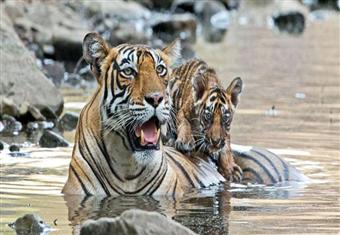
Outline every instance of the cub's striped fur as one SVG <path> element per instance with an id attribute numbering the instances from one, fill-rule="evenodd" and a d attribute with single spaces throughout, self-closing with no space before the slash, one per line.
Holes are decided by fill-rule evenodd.
<path id="1" fill-rule="evenodd" d="M 228 181 L 241 182 L 242 170 L 234 161 L 230 146 L 230 128 L 233 117 L 242 89 L 242 80 L 239 78 L 234 79 L 227 89 L 224 89 L 217 77 L 216 72 L 203 61 L 198 59 L 193 59 L 175 69 L 174 68 L 173 77 L 169 85 L 170 92 L 173 102 L 174 112 L 176 116 L 175 128 L 173 128 L 173 132 L 169 134 L 169 144 L 174 143 L 175 147 L 180 151 L 187 154 L 192 153 L 191 155 L 200 156 L 205 159 L 213 159 L 217 162 L 218 170 Z"/>

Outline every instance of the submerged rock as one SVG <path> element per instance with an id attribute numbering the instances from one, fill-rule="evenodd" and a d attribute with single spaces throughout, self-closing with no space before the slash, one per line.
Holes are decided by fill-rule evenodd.
<path id="1" fill-rule="evenodd" d="M 15 230 L 17 235 L 44 235 L 51 231 L 51 227 L 44 222 L 39 215 L 33 214 L 26 214 L 23 216 L 18 218 L 15 222 L 8 224 L 8 226 Z"/>
<path id="2" fill-rule="evenodd" d="M 78 120 L 80 115 L 74 112 L 65 112 L 65 113 L 61 118 L 59 122 L 63 130 L 67 131 L 71 131 L 75 129 L 77 126 Z"/>
<path id="3" fill-rule="evenodd" d="M 20 147 L 18 145 L 12 144 L 14 145 L 10 145 L 9 150 L 12 152 L 19 152 L 20 151 Z"/>
<path id="4" fill-rule="evenodd" d="M 43 134 L 40 139 L 39 144 L 42 147 L 50 148 L 61 147 L 68 147 L 69 145 L 69 143 L 60 135 L 50 130 L 45 130 L 43 133 Z"/>
<path id="5" fill-rule="evenodd" d="M 115 218 L 102 218 L 96 221 L 94 220 L 87 220 L 81 227 L 80 235 L 90 235 L 94 234 L 99 235 L 109 235 L 113 234 L 128 235 L 139 235 L 146 234 L 151 235 L 155 234 L 160 235 L 176 234 L 187 235 L 194 235 L 195 233 L 177 222 L 167 218 L 159 213 L 155 212 L 150 212 L 137 209 L 132 209 L 130 210 L 124 211 L 121 215 Z"/>

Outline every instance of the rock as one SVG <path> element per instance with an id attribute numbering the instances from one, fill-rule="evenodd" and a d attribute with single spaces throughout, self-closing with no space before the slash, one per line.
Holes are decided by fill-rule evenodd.
<path id="1" fill-rule="evenodd" d="M 300 0 L 303 4 L 309 7 L 312 11 L 320 9 L 331 9 L 340 10 L 340 1 L 338 0 Z"/>
<path id="2" fill-rule="evenodd" d="M 289 12 L 281 12 L 272 16 L 274 26 L 281 32 L 285 32 L 291 34 L 299 34 L 303 33 L 305 26 L 305 18 L 303 14 L 297 11 L 291 11 Z"/>
<path id="3" fill-rule="evenodd" d="M 171 11 L 175 13 L 190 13 L 194 14 L 196 12 L 194 11 L 195 1 L 193 0 L 176 0 L 172 2 Z"/>
<path id="4" fill-rule="evenodd" d="M 40 110 L 41 114 L 45 117 L 47 121 L 54 121 L 59 117 L 56 114 L 51 108 L 47 107 L 42 107 Z"/>
<path id="5" fill-rule="evenodd" d="M 195 233 L 189 229 L 178 223 L 156 212 L 152 212 L 144 211 L 137 209 L 132 209 L 123 212 L 119 217 L 113 218 L 102 218 L 96 221 L 92 220 L 88 220 L 81 226 L 80 235 L 90 235 L 94 234 L 99 235 L 109 235 L 113 234 L 128 235 L 139 235 L 146 234 L 153 235 L 151 234 L 163 235 L 173 234 L 190 235 L 194 235 Z"/>
<path id="6" fill-rule="evenodd" d="M 22 124 L 13 117 L 5 114 L 1 116 L 2 122 L 3 127 L 2 132 L 6 134 L 14 135 L 18 135 L 18 134 L 22 129 Z"/>
<path id="7" fill-rule="evenodd" d="M 65 68 L 63 63 L 55 61 L 50 60 L 46 60 L 48 61 L 44 63 L 43 68 L 44 71 L 46 76 L 51 79 L 52 79 L 52 82 L 59 88 L 64 78 Z"/>
<path id="8" fill-rule="evenodd" d="M 185 14 L 163 15 L 157 16 L 152 25 L 153 35 L 159 38 L 167 43 L 169 43 L 176 39 L 176 38 L 193 43 L 196 41 L 196 34 L 197 22 L 195 16 L 191 14 L 187 13 Z"/>
<path id="9" fill-rule="evenodd" d="M 59 122 L 60 122 L 61 127 L 66 131 L 70 131 L 74 130 L 77 126 L 79 115 L 77 113 L 71 112 L 65 112 L 65 113 L 62 117 Z"/>
<path id="10" fill-rule="evenodd" d="M 54 57 L 58 60 L 78 60 L 82 53 L 81 48 L 83 36 L 89 31 L 89 27 L 84 19 L 71 8 L 59 1 L 49 1 L 38 0 L 34 1 L 5 1 L 5 10 L 11 15 L 11 18 L 21 38 L 28 44 L 35 44 L 39 47 L 35 48 L 40 50 L 42 54 L 45 53 L 43 49 L 45 45 L 52 45 L 54 48 Z"/>
<path id="11" fill-rule="evenodd" d="M 149 4 L 152 9 L 169 9 L 171 7 L 173 0 L 149 0 L 150 3 Z M 137 0 L 139 1 L 141 0 Z"/>
<path id="12" fill-rule="evenodd" d="M 39 124 L 36 122 L 29 122 L 26 126 L 26 131 L 30 133 L 31 132 L 32 132 L 38 129 L 39 128 Z"/>
<path id="13" fill-rule="evenodd" d="M 197 1 L 195 4 L 194 10 L 200 21 L 202 25 L 203 35 L 206 40 L 210 42 L 219 42 L 223 39 L 229 25 L 230 24 L 229 13 L 221 2 L 214 0 L 208 1 Z"/>
<path id="14" fill-rule="evenodd" d="M 50 130 L 45 130 L 43 133 L 43 134 L 40 139 L 39 143 L 41 147 L 51 148 L 60 147 L 68 147 L 69 145 L 69 143 L 61 136 Z"/>
<path id="15" fill-rule="evenodd" d="M 106 17 L 119 19 L 122 22 L 126 22 L 128 21 L 133 22 L 150 18 L 151 14 L 149 10 L 136 2 L 130 1 L 114 0 L 116 1 L 97 1 L 95 5 L 92 1 L 82 1 L 87 11 L 90 16 L 99 15 L 106 16 Z"/>
<path id="16" fill-rule="evenodd" d="M 27 102 L 25 102 L 21 104 L 19 108 L 19 115 L 18 120 L 23 121 L 21 122 L 26 123 L 30 121 L 44 121 L 45 119 L 45 118 L 37 108 L 31 105 Z"/>
<path id="17" fill-rule="evenodd" d="M 0 94 L 5 97 L 12 100 L 19 111 L 19 106 L 25 102 L 39 109 L 39 108 L 48 106 L 58 114 L 61 113 L 63 106 L 63 98 L 52 82 L 48 80 L 38 68 L 35 62 L 15 32 L 9 18 L 4 11 L 1 4 L 0 25 L 1 32 L 0 37 L 1 43 L 0 52 L 1 56 L 0 57 L 1 77 L 0 82 Z M 3 109 L 0 109 L 0 112 L 3 113 Z M 4 105 L 2 101 L 0 105 Z"/>
<path id="18" fill-rule="evenodd" d="M 4 142 L 3 143 L 0 139 L 0 151 L 4 150 L 5 145 Z"/>
<path id="19" fill-rule="evenodd" d="M 51 227 L 46 224 L 41 218 L 39 215 L 33 214 L 26 214 L 23 216 L 18 218 L 15 222 L 8 224 L 8 226 L 15 230 L 17 235 L 24 235 L 22 234 L 29 235 L 42 235 L 47 234 L 48 231 L 51 231 Z"/>
<path id="20" fill-rule="evenodd" d="M 47 129 L 51 129 L 55 127 L 53 126 L 55 126 L 53 122 L 43 121 L 42 122 L 38 122 L 38 124 L 39 128 L 43 130 Z"/>
<path id="21" fill-rule="evenodd" d="M 121 23 L 120 26 L 111 31 L 109 42 L 110 40 L 111 45 L 116 46 L 120 44 L 126 43 L 137 44 L 146 44 L 150 38 L 144 31 L 140 31 L 136 28 L 134 24 L 126 23 Z"/>
<path id="22" fill-rule="evenodd" d="M 17 145 L 10 145 L 9 150 L 12 152 L 19 152 L 20 150 L 19 146 Z"/>
<path id="23" fill-rule="evenodd" d="M 12 98 L 8 98 L 6 97 L 0 96 L 0 102 L 1 100 L 0 107 L 1 113 L 7 114 L 13 116 L 19 116 L 19 111 L 17 106 L 14 102 Z"/>
<path id="24" fill-rule="evenodd" d="M 221 0 L 219 1 L 223 3 L 226 8 L 226 9 L 230 11 L 233 10 L 237 10 L 239 8 L 240 4 L 240 1 L 242 0 Z"/>

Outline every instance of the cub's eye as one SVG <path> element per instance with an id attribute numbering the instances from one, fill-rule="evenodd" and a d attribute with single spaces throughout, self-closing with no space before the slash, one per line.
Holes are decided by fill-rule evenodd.
<path id="1" fill-rule="evenodd" d="M 211 120 L 212 116 L 212 115 L 207 109 L 204 114 L 204 116 L 207 121 Z"/>
<path id="2" fill-rule="evenodd" d="M 231 114 L 228 112 L 224 114 L 223 117 L 222 116 L 224 122 L 229 122 L 231 117 Z"/>
<path id="3" fill-rule="evenodd" d="M 157 73 L 161 76 L 162 76 L 166 75 L 167 71 L 166 67 L 163 65 L 158 65 L 156 68 Z"/>
<path id="4" fill-rule="evenodd" d="M 135 72 L 131 67 L 127 67 L 127 68 L 121 70 L 121 71 L 123 74 L 123 75 L 127 76 L 131 76 L 135 74 Z"/>

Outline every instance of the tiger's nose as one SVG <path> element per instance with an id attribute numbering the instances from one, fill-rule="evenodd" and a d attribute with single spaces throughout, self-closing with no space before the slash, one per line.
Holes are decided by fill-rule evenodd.
<path id="1" fill-rule="evenodd" d="M 162 94 L 158 93 L 153 93 L 151 94 L 150 94 L 144 97 L 145 101 L 155 108 L 162 102 L 163 98 Z"/>

